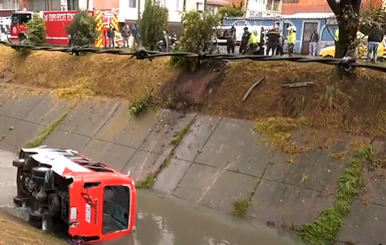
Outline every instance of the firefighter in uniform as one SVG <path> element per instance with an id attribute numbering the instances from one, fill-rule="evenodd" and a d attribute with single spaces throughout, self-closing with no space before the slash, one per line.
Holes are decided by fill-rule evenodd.
<path id="1" fill-rule="evenodd" d="M 244 27 L 244 32 L 241 39 L 240 47 L 239 52 L 240 54 L 245 53 L 249 40 L 249 36 L 250 34 L 248 30 L 248 27 Z"/>

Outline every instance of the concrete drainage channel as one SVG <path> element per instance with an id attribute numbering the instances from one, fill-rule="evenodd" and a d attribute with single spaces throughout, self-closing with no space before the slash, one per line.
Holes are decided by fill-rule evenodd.
<path id="1" fill-rule="evenodd" d="M 47 91 L 32 95 L 24 94 L 23 88 L 18 88 L 19 96 L 12 98 L 0 93 L 0 137 L 0 149 L 16 152 L 23 145 L 47 144 L 52 147 L 72 148 L 81 151 L 90 158 L 107 163 L 112 167 L 126 173 L 130 172 L 138 187 L 154 189 L 197 205 L 202 205 L 228 213 L 233 213 L 237 202 L 243 216 L 258 218 L 275 228 L 297 226 L 307 223 L 312 223 L 322 210 L 328 209 L 334 201 L 334 195 L 322 195 L 324 190 L 334 190 L 345 164 L 320 151 L 301 156 L 299 162 L 294 165 L 288 164 L 284 155 L 278 152 L 272 152 L 259 134 L 253 131 L 253 122 L 242 120 L 193 114 L 184 114 L 167 110 L 150 111 L 135 118 L 131 117 L 127 102 L 97 98 L 76 103 L 54 100 Z M 379 241 L 379 234 L 374 228 L 362 233 L 355 230 L 355 223 L 359 222 L 355 215 L 349 214 L 344 220 L 351 225 L 345 225 L 339 234 L 339 239 L 345 241 L 353 240 L 353 236 L 359 239 Z M 372 216 L 374 209 L 378 210 L 381 201 L 374 201 L 371 207 L 360 213 Z M 369 227 L 373 227 L 373 220 L 361 221 Z M 359 207 L 354 203 L 352 213 L 359 213 Z M 382 211 L 377 219 L 382 219 Z M 307 182 L 302 180 L 306 174 Z"/>

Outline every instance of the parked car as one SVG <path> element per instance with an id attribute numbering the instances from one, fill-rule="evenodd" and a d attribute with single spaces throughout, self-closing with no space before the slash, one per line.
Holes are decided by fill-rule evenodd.
<path id="1" fill-rule="evenodd" d="M 96 242 L 106 241 L 126 235 L 133 230 L 136 216 L 136 192 L 134 183 L 130 176 L 116 171 L 105 164 L 92 161 L 74 150 L 49 148 L 44 146 L 36 148 L 21 148 L 18 159 L 13 160 L 13 166 L 17 168 L 17 194 L 12 201 L 19 206 L 25 205 L 30 208 L 29 215 L 30 224 L 45 231 L 66 231 L 70 239 L 79 244 L 92 244 Z"/>
<path id="2" fill-rule="evenodd" d="M 323 58 L 333 58 L 335 55 L 335 46 L 329 46 L 320 50 L 319 56 L 320 56 Z M 367 37 L 362 34 L 361 39 L 363 40 L 362 45 L 359 45 L 358 50 L 358 57 L 362 58 L 366 58 L 367 52 L 367 46 L 365 45 Z M 378 50 L 378 59 L 381 60 L 385 60 L 386 58 L 386 43 L 384 38 L 383 42 L 380 43 Z"/>

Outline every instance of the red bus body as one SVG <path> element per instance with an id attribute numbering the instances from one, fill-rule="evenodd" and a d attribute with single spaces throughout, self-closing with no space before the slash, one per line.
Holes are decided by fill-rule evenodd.
<path id="1" fill-rule="evenodd" d="M 72 179 L 68 192 L 69 201 L 68 206 L 68 221 L 69 225 L 68 229 L 68 233 L 77 243 L 87 245 L 113 240 L 131 233 L 135 226 L 136 216 L 136 192 L 135 185 L 131 177 L 114 170 L 107 165 L 102 163 L 97 164 L 109 172 L 94 171 L 86 166 L 92 166 L 92 161 L 76 151 L 68 149 L 54 149 L 43 146 L 36 148 L 22 148 L 20 155 L 25 154 L 31 154 L 31 158 L 46 166 L 51 166 L 50 169 L 57 174 L 65 179 Z M 118 213 L 123 212 L 127 214 L 127 221 L 126 228 L 118 228 L 114 227 L 113 230 L 105 230 L 106 227 L 112 227 L 105 219 L 105 215 L 111 208 L 116 209 L 119 205 L 112 204 L 111 199 L 106 191 L 110 188 L 126 188 L 128 192 L 116 192 L 114 196 L 114 203 L 128 203 L 128 210 L 122 209 Z M 95 183 L 98 185 L 85 187 L 86 183 Z M 86 241 L 83 238 L 90 238 Z"/>
<path id="2" fill-rule="evenodd" d="M 73 19 L 77 12 L 78 11 L 40 11 L 40 15 L 45 22 L 46 32 L 46 44 L 66 46 L 68 43 L 68 38 L 66 32 L 65 27 L 69 25 Z M 33 17 L 33 12 L 25 11 L 20 11 L 12 13 L 11 17 L 11 28 L 10 39 L 12 42 L 19 43 L 19 33 L 26 33 L 26 22 Z M 90 11 L 91 15 L 93 13 Z"/>

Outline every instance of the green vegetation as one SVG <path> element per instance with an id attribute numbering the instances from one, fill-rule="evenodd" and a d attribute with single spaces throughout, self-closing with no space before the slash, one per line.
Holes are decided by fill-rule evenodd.
<path id="1" fill-rule="evenodd" d="M 54 121 L 52 122 L 48 125 L 34 138 L 28 141 L 25 146 L 27 148 L 34 148 L 40 146 L 43 142 L 53 131 L 66 117 L 68 113 L 69 112 L 66 112 Z"/>
<path id="2" fill-rule="evenodd" d="M 299 230 L 299 235 L 303 240 L 305 242 L 311 245 L 330 245 L 335 243 L 337 235 L 342 225 L 342 220 L 350 211 L 354 197 L 357 195 L 360 188 L 361 171 L 364 161 L 373 158 L 373 151 L 371 147 L 363 146 L 357 150 L 348 166 L 340 177 L 336 192 L 336 199 L 332 207 L 321 212 L 319 216 L 312 224 L 303 224 Z"/>
<path id="3" fill-rule="evenodd" d="M 138 181 L 135 185 L 136 188 L 141 189 L 145 189 L 150 188 L 154 185 L 156 178 L 156 173 L 148 173 L 144 180 L 140 181 Z"/>
<path id="4" fill-rule="evenodd" d="M 183 12 L 181 18 L 183 33 L 182 33 L 177 51 L 186 52 L 198 53 L 203 51 L 205 46 L 205 52 L 212 53 L 216 51 L 212 42 L 212 37 L 215 32 L 215 28 L 221 24 L 221 16 L 217 14 L 213 14 L 208 12 L 188 11 L 190 12 Z M 181 57 L 171 57 L 170 61 L 173 66 L 193 69 L 193 70 L 197 68 L 197 60 L 189 58 Z"/>
<path id="5" fill-rule="evenodd" d="M 242 17 L 245 15 L 246 11 L 246 5 L 243 3 L 245 2 L 241 2 L 238 4 L 233 3 L 222 6 L 218 11 L 218 13 L 222 18 L 227 17 Z"/>
<path id="6" fill-rule="evenodd" d="M 145 8 L 140 21 L 139 28 L 139 32 L 141 40 L 141 44 L 148 50 L 155 50 L 158 41 L 164 38 L 164 34 L 163 32 L 167 30 L 168 20 L 168 9 L 162 7 L 159 1 L 153 0 L 145 0 Z"/>
<path id="7" fill-rule="evenodd" d="M 45 26 L 44 20 L 40 17 L 39 13 L 33 13 L 33 18 L 29 20 L 26 24 L 27 34 L 27 38 L 26 44 L 36 46 L 40 46 L 44 44 L 46 39 Z"/>
<path id="8" fill-rule="evenodd" d="M 233 205 L 234 209 L 231 211 L 231 215 L 234 217 L 244 217 L 246 214 L 248 207 L 251 206 L 251 201 L 249 197 L 240 197 L 238 198 L 233 200 Z"/>
<path id="9" fill-rule="evenodd" d="M 188 124 L 177 132 L 176 133 L 170 143 L 175 146 L 179 145 L 181 141 L 187 132 L 189 131 L 191 124 Z"/>
<path id="10" fill-rule="evenodd" d="M 97 21 L 95 17 L 91 15 L 88 11 L 84 10 L 79 10 L 75 16 L 70 24 L 66 28 L 67 35 L 71 36 L 71 45 L 78 46 L 86 46 L 84 45 L 90 46 L 97 40 L 100 33 L 96 28 L 97 26 Z"/>
<path id="11" fill-rule="evenodd" d="M 130 114 L 133 116 L 137 116 L 141 114 L 142 113 L 146 112 L 149 108 L 154 107 L 158 104 L 158 101 L 154 95 L 152 94 L 153 90 L 152 90 L 149 92 L 144 96 L 142 98 L 136 99 L 130 102 L 129 106 Z"/>

